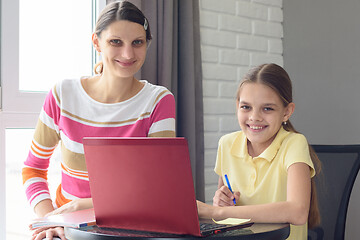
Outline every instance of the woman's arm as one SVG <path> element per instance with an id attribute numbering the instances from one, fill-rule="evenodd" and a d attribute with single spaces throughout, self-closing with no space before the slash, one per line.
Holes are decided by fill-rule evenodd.
<path id="1" fill-rule="evenodd" d="M 37 216 L 41 217 L 58 214 L 69 212 L 80 211 L 78 210 L 88 209 L 93 207 L 92 198 L 84 198 L 80 199 L 77 199 L 70 202 L 54 210 L 51 199 L 46 199 L 42 201 L 41 201 L 35 206 L 34 210 Z"/>
<path id="2" fill-rule="evenodd" d="M 308 216 L 310 204 L 311 182 L 310 173 L 310 169 L 308 165 L 304 163 L 295 163 L 288 168 L 287 189 L 287 200 L 283 202 L 279 202 L 257 205 L 252 205 L 229 207 L 219 207 L 207 205 L 198 201 L 198 209 L 200 217 L 209 218 L 222 219 L 231 217 L 244 218 L 250 218 L 253 222 L 272 223 L 283 223 L 287 222 L 296 225 L 301 225 L 306 223 Z"/>
<path id="3" fill-rule="evenodd" d="M 162 90 L 158 97 L 161 98 L 156 105 L 150 117 L 151 125 L 148 133 L 148 137 L 176 137 L 175 126 L 175 100 L 173 96 L 170 91 L 166 90 Z"/>
<path id="4" fill-rule="evenodd" d="M 82 198 L 74 200 L 62 206 L 47 214 L 47 215 L 51 215 L 60 214 L 64 213 L 77 211 L 85 209 L 93 208 L 93 205 L 92 198 Z"/>
<path id="5" fill-rule="evenodd" d="M 29 152 L 23 166 L 22 171 L 23 184 L 25 188 L 25 193 L 30 204 L 38 216 L 42 216 L 48 212 L 53 210 L 47 179 L 48 169 L 50 163 L 50 159 L 60 139 L 59 127 L 58 126 L 60 110 L 56 103 L 55 97 L 53 95 L 55 88 L 49 92 L 46 97 L 45 102 L 41 111 L 39 117 L 31 144 Z M 37 205 L 37 210 L 34 209 Z"/>
<path id="6" fill-rule="evenodd" d="M 34 210 L 35 214 L 39 217 L 43 217 L 54 210 L 52 203 L 53 202 L 49 199 L 47 199 L 40 201 L 34 208 Z"/>
<path id="7" fill-rule="evenodd" d="M 77 199 L 70 202 L 64 205 L 59 208 L 55 209 L 54 210 L 52 202 L 50 199 L 46 199 L 41 201 L 35 206 L 34 210 L 37 216 L 39 217 L 43 217 L 45 216 L 59 214 L 68 212 L 72 212 L 81 210 L 91 208 L 93 207 L 92 198 L 80 198 L 82 199 Z"/>

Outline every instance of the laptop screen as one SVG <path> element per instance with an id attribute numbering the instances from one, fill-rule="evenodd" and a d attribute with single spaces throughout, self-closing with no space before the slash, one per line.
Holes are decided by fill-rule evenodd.
<path id="1" fill-rule="evenodd" d="M 145 231 L 162 232 L 180 234 L 200 235 L 195 195 L 187 142 L 185 138 L 84 138 L 83 141 L 86 161 L 89 177 L 91 193 L 93 200 L 95 215 L 98 226 L 103 227 L 121 228 Z"/>

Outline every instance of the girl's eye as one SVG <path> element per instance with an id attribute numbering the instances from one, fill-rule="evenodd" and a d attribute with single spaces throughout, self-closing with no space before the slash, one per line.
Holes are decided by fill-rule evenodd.
<path id="1" fill-rule="evenodd" d="M 133 43 L 134 46 L 142 46 L 144 43 L 144 41 L 142 40 L 134 40 Z"/>
<path id="2" fill-rule="evenodd" d="M 116 46 L 120 46 L 122 43 L 122 41 L 118 39 L 113 39 L 109 41 L 111 45 Z"/>
<path id="3" fill-rule="evenodd" d="M 250 108 L 250 106 L 244 105 L 240 106 L 240 109 L 247 110 L 251 109 Z"/>

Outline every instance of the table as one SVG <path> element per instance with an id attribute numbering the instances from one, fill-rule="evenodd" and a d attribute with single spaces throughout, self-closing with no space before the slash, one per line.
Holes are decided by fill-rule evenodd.
<path id="1" fill-rule="evenodd" d="M 188 236 L 183 236 L 168 234 L 152 234 L 141 232 L 127 230 L 104 228 L 100 228 L 96 226 L 92 226 L 88 227 L 76 229 L 74 228 L 65 228 L 65 235 L 68 239 L 73 240 L 104 240 L 127 239 L 157 239 L 161 240 L 172 239 L 180 240 L 185 239 L 198 239 L 200 237 Z M 290 230 L 290 224 L 266 224 L 254 223 L 251 227 L 240 229 L 233 230 L 201 238 L 200 239 L 213 239 L 213 238 L 245 240 L 261 239 L 268 240 L 280 240 L 285 239 L 289 236 Z"/>

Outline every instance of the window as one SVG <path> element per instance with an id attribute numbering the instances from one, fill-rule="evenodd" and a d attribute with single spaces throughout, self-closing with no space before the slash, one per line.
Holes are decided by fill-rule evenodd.
<path id="1" fill-rule="evenodd" d="M 90 60 L 92 57 L 92 45 L 91 41 L 92 27 L 91 23 L 92 15 L 92 5 L 90 0 L 64 0 L 60 1 L 52 0 L 20 0 L 19 13 L 19 91 L 43 91 L 47 92 L 55 83 L 66 78 L 75 78 L 82 75 L 91 76 L 92 64 Z M 50 11 L 42 11 L 43 8 Z"/>
<path id="2" fill-rule="evenodd" d="M 8 128 L 5 130 L 6 174 L 6 235 L 7 239 L 29 239 L 31 234 L 28 228 L 29 223 L 35 216 L 27 201 L 26 197 L 23 190 L 21 175 L 21 169 L 28 153 L 34 130 L 32 129 L 18 129 Z M 49 180 L 48 178 L 50 192 L 55 193 L 56 189 L 60 182 L 59 177 L 61 173 L 59 150 L 56 149 L 50 161 L 50 166 L 48 172 Z M 21 217 L 19 217 L 19 209 L 21 209 Z M 16 146 L 16 151 L 14 151 L 14 146 Z"/>
<path id="3" fill-rule="evenodd" d="M 1 0 L 1 78 L 0 141 L 0 192 L 0 239 L 28 239 L 31 234 L 27 229 L 28 220 L 35 216 L 27 202 L 22 184 L 21 169 L 29 149 L 34 128 L 46 94 L 55 83 L 65 78 L 75 78 L 92 74 L 92 67 L 96 61 L 96 56 L 91 44 L 91 35 L 97 13 L 105 6 L 105 0 L 65 0 L 61 1 L 51 0 Z M 57 154 L 54 153 L 49 170 L 49 185 L 52 194 L 60 181 Z M 18 218 L 20 212 L 23 216 Z"/>

